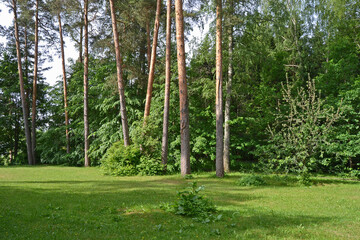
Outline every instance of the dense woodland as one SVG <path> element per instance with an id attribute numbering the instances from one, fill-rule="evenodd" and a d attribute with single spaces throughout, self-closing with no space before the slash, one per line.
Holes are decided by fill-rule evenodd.
<path id="1" fill-rule="evenodd" d="M 340 173 L 360 175 L 360 2 L 356 0 L 223 0 L 206 1 L 198 0 L 161 0 L 117 1 L 3 0 L 14 17 L 13 26 L 0 29 L 0 34 L 8 39 L 6 45 L 0 46 L 0 163 L 5 164 L 53 164 L 77 166 L 100 166 L 106 173 L 116 175 L 183 173 L 216 170 L 217 176 L 222 177 L 224 172 L 241 170 L 252 164 L 254 170 L 293 172 L 306 176 L 311 173 Z M 63 61 L 63 78 L 53 86 L 48 85 L 43 76 L 43 63 L 52 59 L 49 49 L 55 49 Z M 76 45 L 80 56 L 65 67 L 63 36 L 69 36 Z M 194 29 L 203 28 L 207 23 L 210 27 L 203 37 L 193 38 Z"/>

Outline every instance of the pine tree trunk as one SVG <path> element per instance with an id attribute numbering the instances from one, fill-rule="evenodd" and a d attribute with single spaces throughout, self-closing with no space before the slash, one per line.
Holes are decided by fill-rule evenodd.
<path id="1" fill-rule="evenodd" d="M 20 126 L 19 119 L 16 113 L 15 114 L 15 120 L 14 137 L 14 159 L 16 160 L 18 153 L 20 137 Z"/>
<path id="2" fill-rule="evenodd" d="M 88 111 L 88 0 L 84 0 L 84 35 L 85 39 L 84 48 L 84 140 L 85 162 L 85 167 L 91 166 L 90 165 L 90 160 L 88 155 L 89 145 L 89 132 Z"/>
<path id="3" fill-rule="evenodd" d="M 223 85 L 222 78 L 222 0 L 216 0 L 216 177 L 224 177 L 223 152 L 223 111 L 222 90 L 222 83 Z"/>
<path id="4" fill-rule="evenodd" d="M 118 87 L 120 102 L 120 111 L 121 117 L 122 127 L 124 142 L 124 146 L 129 146 L 130 144 L 129 136 L 128 123 L 126 110 L 126 106 L 124 90 L 123 74 L 122 69 L 122 63 L 119 43 L 119 39 L 116 20 L 115 9 L 113 0 L 109 0 L 110 4 L 111 15 L 112 21 L 113 34 L 115 50 L 116 55 L 117 77 Z"/>
<path id="5" fill-rule="evenodd" d="M 176 26 L 177 55 L 178 64 L 179 84 L 180 110 L 180 123 L 181 145 L 181 175 L 191 174 L 190 161 L 190 147 L 189 140 L 190 142 L 189 121 L 189 107 L 187 89 L 186 72 L 185 53 L 184 30 L 183 8 L 182 4 L 182 0 L 175 0 Z"/>
<path id="6" fill-rule="evenodd" d="M 27 29 L 27 25 L 25 25 L 24 30 L 24 70 L 25 77 L 24 80 L 25 98 L 26 100 L 25 99 L 27 118 L 28 119 L 30 119 L 30 99 L 29 101 L 30 89 L 26 86 L 28 86 L 29 74 L 28 75 L 29 70 L 28 51 L 28 40 Z"/>
<path id="7" fill-rule="evenodd" d="M 171 68 L 171 0 L 167 0 L 167 9 L 166 32 L 166 53 L 165 78 L 165 92 L 164 107 L 163 126 L 162 149 L 162 163 L 164 167 L 164 170 L 166 170 L 167 161 L 168 157 L 168 133 L 169 115 L 170 93 Z"/>
<path id="8" fill-rule="evenodd" d="M 224 138 L 224 151 L 223 155 L 224 169 L 225 172 L 230 172 L 230 127 L 229 123 L 230 119 L 230 115 L 231 95 L 232 88 L 233 68 L 232 64 L 233 48 L 233 27 L 231 21 L 229 21 L 228 38 L 229 43 L 228 44 L 229 61 L 228 68 L 228 81 L 226 87 L 227 89 L 225 107 L 225 117 Z M 233 5 L 233 1 L 230 1 L 229 6 L 230 11 L 232 11 Z"/>
<path id="9" fill-rule="evenodd" d="M 147 39 L 146 37 L 147 43 L 147 56 L 148 70 L 150 70 L 151 54 L 151 48 L 150 31 L 150 21 L 149 16 L 146 21 L 146 33 Z"/>
<path id="10" fill-rule="evenodd" d="M 36 152 L 35 154 L 36 148 L 36 109 L 37 89 L 37 85 L 38 65 L 38 0 L 36 0 L 35 24 L 35 39 L 34 60 L 34 74 L 33 85 L 32 106 L 32 148 L 33 160 L 33 164 L 36 164 Z"/>
<path id="11" fill-rule="evenodd" d="M 29 127 L 28 116 L 28 109 L 27 107 L 24 86 L 24 81 L 22 69 L 21 57 L 20 48 L 20 44 L 18 28 L 17 17 L 17 13 L 16 0 L 13 0 L 14 21 L 15 33 L 16 47 L 18 63 L 18 69 L 20 85 L 20 92 L 21 96 L 22 108 L 24 123 L 25 135 L 26 139 L 27 151 L 28 164 L 31 165 L 33 164 L 32 149 L 31 139 L 31 135 Z"/>
<path id="12" fill-rule="evenodd" d="M 83 63 L 83 27 L 81 23 L 80 29 L 79 44 L 79 59 L 80 63 Z M 84 22 L 83 18 L 82 17 L 81 22 Z"/>
<path id="13" fill-rule="evenodd" d="M 149 71 L 148 82 L 146 98 L 144 116 L 144 124 L 146 120 L 146 119 L 150 114 L 151 101 L 154 77 L 156 58 L 156 52 L 158 37 L 159 24 L 160 18 L 161 4 L 161 0 L 157 0 L 156 14 L 154 28 L 153 42 L 151 56 L 150 66 Z"/>
<path id="14" fill-rule="evenodd" d="M 69 126 L 68 108 L 67 97 L 67 81 L 66 77 L 65 60 L 64 44 L 63 37 L 62 29 L 61 16 L 59 11 L 58 15 L 59 29 L 60 40 L 61 48 L 62 63 L 63 79 L 63 89 L 64 99 L 65 119 L 65 123 L 66 131 L 65 129 L 66 137 L 66 145 L 67 153 L 70 153 L 70 145 Z"/>

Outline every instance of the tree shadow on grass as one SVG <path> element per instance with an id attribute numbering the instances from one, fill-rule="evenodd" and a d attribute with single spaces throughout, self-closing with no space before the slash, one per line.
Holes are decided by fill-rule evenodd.
<path id="1" fill-rule="evenodd" d="M 233 239 L 246 234 L 250 237 L 261 237 L 272 236 L 277 238 L 290 237 L 281 229 L 286 228 L 291 230 L 295 234 L 299 232 L 299 226 L 305 228 L 331 220 L 325 217 L 298 215 L 287 215 L 259 209 L 252 209 L 246 208 L 246 202 L 256 198 L 245 192 L 219 192 L 213 195 L 224 200 L 219 201 L 222 207 L 232 207 L 235 211 L 218 211 L 217 215 L 221 214 L 222 218 L 218 221 L 206 224 L 195 221 L 191 219 L 171 214 L 159 209 L 159 203 L 164 202 L 173 202 L 177 196 L 173 188 L 165 189 L 153 183 L 142 183 L 142 187 L 131 188 L 133 183 L 125 181 L 121 183 L 121 188 L 116 191 L 117 183 L 93 181 L 80 181 L 81 185 L 89 182 L 88 189 L 74 188 L 70 193 L 68 187 L 70 181 L 53 181 L 52 184 L 61 185 L 55 190 L 50 189 L 34 188 L 27 186 L 0 186 L 0 232 L 7 233 L 8 239 L 142 239 L 180 239 L 179 235 L 184 239 Z M 102 187 L 111 185 L 110 191 L 103 191 Z M 96 182 L 97 189 L 89 188 Z M 242 204 L 240 206 L 231 201 Z M 63 191 L 59 190 L 63 187 Z"/>

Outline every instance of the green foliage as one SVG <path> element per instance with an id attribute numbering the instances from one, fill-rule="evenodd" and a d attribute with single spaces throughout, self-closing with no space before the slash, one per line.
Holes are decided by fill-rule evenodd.
<path id="1" fill-rule="evenodd" d="M 163 172 L 163 167 L 160 160 L 144 154 L 139 145 L 135 144 L 125 147 L 122 142 L 115 142 L 106 152 L 101 161 L 101 168 L 105 174 L 117 176 L 125 176 L 138 175 L 161 175 Z"/>
<path id="2" fill-rule="evenodd" d="M 360 180 L 360 170 L 358 169 L 351 169 L 350 172 L 350 176 L 353 177 L 358 178 L 356 179 Z"/>
<path id="3" fill-rule="evenodd" d="M 301 87 L 296 90 L 294 84 L 283 86 L 283 101 L 279 103 L 279 109 L 276 115 L 276 120 L 273 126 L 269 127 L 270 138 L 268 144 L 259 148 L 260 155 L 267 168 L 269 167 L 284 172 L 296 172 L 304 176 L 305 181 L 310 171 L 316 171 L 318 166 L 326 165 L 327 163 L 323 156 L 326 150 L 325 146 L 329 145 L 329 142 L 334 141 L 330 137 L 333 124 L 340 118 L 340 113 L 331 107 L 324 105 L 324 101 L 319 97 L 315 86 L 315 82 L 309 79 L 306 90 Z"/>
<path id="4" fill-rule="evenodd" d="M 159 159 L 161 155 L 160 156 L 161 148 L 161 129 L 159 124 L 159 119 L 154 117 L 150 116 L 147 119 L 145 125 L 142 117 L 138 118 L 140 119 L 136 121 L 132 124 L 131 132 L 130 135 L 133 142 L 137 145 L 141 147 L 141 154 L 148 157 L 155 158 Z"/>
<path id="5" fill-rule="evenodd" d="M 116 142 L 109 148 L 104 156 L 101 160 L 101 168 L 105 174 L 117 176 L 129 176 L 138 174 L 136 167 L 140 160 L 140 149 L 138 145 L 133 145 L 126 147 L 120 142 Z"/>
<path id="6" fill-rule="evenodd" d="M 146 175 L 150 176 L 155 175 L 161 175 L 163 172 L 163 166 L 160 159 L 156 159 L 148 156 L 141 156 L 140 161 L 140 162 L 136 167 L 137 170 L 140 175 Z"/>
<path id="7" fill-rule="evenodd" d="M 204 190 L 204 186 L 197 187 L 197 182 L 192 182 L 190 187 L 185 190 L 177 192 L 178 198 L 176 202 L 169 206 L 165 209 L 172 212 L 175 214 L 190 217 L 195 217 L 199 219 L 208 219 L 210 215 L 216 211 L 215 205 L 208 199 L 203 195 L 200 194 L 200 191 Z"/>
<path id="8" fill-rule="evenodd" d="M 245 176 L 240 178 L 236 183 L 240 186 L 261 186 L 266 185 L 266 183 L 264 179 L 260 176 L 256 175 L 247 175 Z"/>
<path id="9" fill-rule="evenodd" d="M 347 172 L 346 168 L 360 162 L 360 113 L 359 23 L 359 2 L 354 0 L 308 1 L 263 0 L 257 1 L 226 1 L 224 5 L 223 60 L 224 96 L 228 77 L 227 68 L 229 63 L 228 44 L 229 25 L 233 26 L 233 75 L 230 111 L 231 145 L 230 153 L 231 169 L 249 172 L 258 172 L 258 159 L 280 171 L 304 172 L 304 178 L 308 172 Z M 163 107 L 164 101 L 165 58 L 164 41 L 159 41 L 150 117 L 144 127 L 142 118 L 149 66 L 146 60 L 146 23 L 154 17 L 156 1 L 136 0 L 115 2 L 120 35 L 127 112 L 131 141 L 142 149 L 137 163 L 132 165 L 137 173 L 150 175 L 162 173 L 160 163 Z M 111 146 L 116 142 L 122 141 L 121 121 L 113 44 L 111 36 L 111 22 L 106 5 L 93 2 L 90 6 L 90 12 L 96 9 L 101 17 L 91 23 L 91 28 L 99 30 L 92 33 L 90 44 L 91 54 L 89 64 L 89 102 L 90 146 L 89 155 L 93 166 L 98 164 Z M 42 163 L 51 164 L 82 165 L 84 156 L 83 91 L 83 64 L 74 60 L 67 66 L 70 143 L 70 153 L 66 154 L 63 93 L 61 80 L 54 86 L 38 85 L 37 153 Z M 215 148 L 216 137 L 215 132 L 215 24 L 211 22 L 209 32 L 204 34 L 204 38 L 191 40 L 191 52 L 187 56 L 187 76 L 189 97 L 191 166 L 193 172 L 214 170 Z M 25 139 L 20 104 L 16 56 L 13 40 L 13 29 L 0 26 L 0 33 L 9 39 L 7 46 L 0 49 L 0 86 L 0 162 L 26 163 Z M 281 90 L 286 81 L 286 74 L 294 86 L 291 94 L 296 95 L 297 87 L 305 87 L 308 72 L 323 94 L 321 106 L 327 109 L 337 109 L 342 104 L 344 118 L 333 124 L 329 130 L 326 126 L 327 116 L 309 117 L 312 113 L 304 113 L 301 107 L 295 122 L 286 121 L 287 111 L 291 111 L 290 103 L 282 104 L 278 115 L 273 113 L 282 97 Z M 167 173 L 179 172 L 180 167 L 180 153 L 179 94 L 177 72 L 176 45 L 172 43 L 172 53 L 169 126 L 169 144 Z M 25 87 L 30 109 L 32 93 L 33 27 L 29 1 L 19 1 L 19 17 L 20 37 L 23 54 L 27 52 L 28 62 L 24 63 Z M 79 44 L 81 5 L 69 1 L 61 7 L 65 33 Z M 215 12 L 214 4 L 203 1 L 185 1 L 187 21 L 185 29 L 189 30 L 196 24 L 200 24 Z M 55 13 L 54 6 L 41 5 L 39 14 L 49 20 L 47 25 L 52 26 L 49 16 Z M 52 39 L 53 34 L 50 30 L 45 33 L 40 31 L 40 38 L 46 41 Z M 25 26 L 28 34 L 27 49 L 23 49 Z M 42 48 L 39 69 L 40 76 L 45 54 Z M 164 39 L 165 31 L 160 31 L 159 39 Z M 160 29 L 164 29 L 164 21 L 160 21 Z M 294 101 L 302 102 L 299 95 Z M 265 130 L 271 125 L 271 133 Z M 234 3 L 233 7 L 227 6 L 230 2 Z M 267 133 L 271 135 L 269 142 Z"/>
<path id="10" fill-rule="evenodd" d="M 310 173 L 308 172 L 302 172 L 300 176 L 299 177 L 299 183 L 302 185 L 307 186 L 311 186 L 312 184 L 312 182 L 310 178 Z"/>

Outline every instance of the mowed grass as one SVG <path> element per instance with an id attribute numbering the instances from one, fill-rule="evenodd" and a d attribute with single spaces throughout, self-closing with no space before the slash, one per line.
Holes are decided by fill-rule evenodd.
<path id="1" fill-rule="evenodd" d="M 49 167 L 0 167 L 0 239 L 328 239 L 360 239 L 360 182 L 333 178 L 316 178 L 317 184 L 310 187 L 298 186 L 291 177 L 264 176 L 269 185 L 258 187 L 241 187 L 234 184 L 242 175 L 234 172 L 223 179 L 214 178 L 211 174 L 193 175 L 195 179 L 185 179 L 178 175 L 170 176 L 140 177 L 119 177 L 103 176 L 99 168 Z M 218 222 L 202 223 L 183 217 L 164 212 L 159 206 L 162 202 L 173 202 L 176 198 L 176 191 L 185 188 L 192 181 L 197 181 L 199 185 L 205 185 L 205 194 L 213 200 L 218 208 L 216 215 L 223 215 Z"/>

